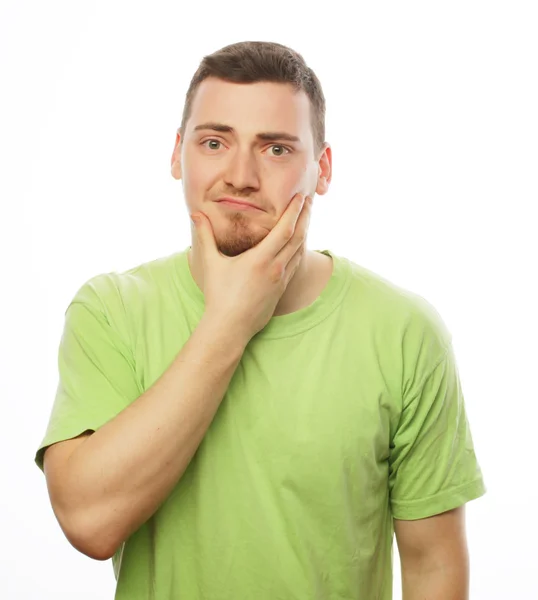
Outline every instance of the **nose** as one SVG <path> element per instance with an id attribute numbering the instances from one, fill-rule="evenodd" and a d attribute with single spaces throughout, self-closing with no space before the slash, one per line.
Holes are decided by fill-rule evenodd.
<path id="1" fill-rule="evenodd" d="M 253 188 L 257 189 L 259 186 L 259 178 L 258 167 L 256 159 L 251 152 L 247 149 L 243 151 L 237 149 L 234 154 L 230 156 L 229 163 L 227 166 L 225 178 L 227 184 L 235 189 L 240 190 L 247 188 Z"/>

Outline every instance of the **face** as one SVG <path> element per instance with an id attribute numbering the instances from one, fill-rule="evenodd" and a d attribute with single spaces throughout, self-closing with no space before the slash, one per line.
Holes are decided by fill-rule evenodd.
<path id="1" fill-rule="evenodd" d="M 314 156 L 314 143 L 310 120 L 310 100 L 304 92 L 295 93 L 291 85 L 269 82 L 242 84 L 232 83 L 209 77 L 201 83 L 196 93 L 182 144 L 178 132 L 172 158 L 172 174 L 175 179 L 181 179 L 188 212 L 203 212 L 211 222 L 218 248 L 225 256 L 236 256 L 258 244 L 273 228 L 295 194 L 300 193 L 312 196 L 326 194 L 331 177 L 331 149 L 327 143 L 320 155 Z M 216 200 L 224 196 L 247 201 L 260 208 L 241 210 Z M 220 132 L 207 123 L 226 125 L 230 130 Z M 274 139 L 260 139 L 259 133 L 278 133 Z M 299 138 L 295 141 L 284 139 L 283 133 Z"/>

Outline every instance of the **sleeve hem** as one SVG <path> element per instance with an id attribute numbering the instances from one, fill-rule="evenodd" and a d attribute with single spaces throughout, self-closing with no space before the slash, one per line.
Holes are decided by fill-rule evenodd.
<path id="1" fill-rule="evenodd" d="M 56 433 L 53 435 L 48 435 L 41 443 L 35 455 L 34 462 L 44 474 L 44 466 L 43 466 L 45 450 L 50 446 L 56 443 L 76 438 L 87 431 L 95 432 L 99 428 L 94 425 L 85 427 L 79 426 L 71 430 L 71 432 Z"/>
<path id="2" fill-rule="evenodd" d="M 488 491 L 481 476 L 469 483 L 464 484 L 454 489 L 444 491 L 436 495 L 423 499 L 408 501 L 403 501 L 391 500 L 392 516 L 397 519 L 404 520 L 413 520 L 425 518 L 456 508 L 470 501 L 478 498 L 484 495 Z"/>

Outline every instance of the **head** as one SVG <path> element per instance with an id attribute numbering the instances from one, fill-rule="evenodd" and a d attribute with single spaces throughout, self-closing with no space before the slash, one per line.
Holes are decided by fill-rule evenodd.
<path id="1" fill-rule="evenodd" d="M 258 244 L 273 228 L 295 194 L 322 195 L 326 193 L 331 179 L 332 158 L 330 146 L 325 142 L 325 99 L 319 81 L 300 54 L 283 45 L 267 42 L 243 42 L 227 46 L 204 58 L 192 79 L 187 93 L 181 125 L 177 133 L 171 162 L 173 178 L 181 180 L 189 214 L 202 211 L 211 222 L 218 248 L 224 255 L 235 256 Z M 250 201 L 260 210 L 239 211 L 217 201 L 221 196 Z M 279 134 L 273 137 L 259 134 Z"/>

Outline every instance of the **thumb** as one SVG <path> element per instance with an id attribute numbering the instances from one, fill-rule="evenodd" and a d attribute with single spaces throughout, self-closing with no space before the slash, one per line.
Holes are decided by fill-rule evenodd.
<path id="1" fill-rule="evenodd" d="M 203 213 L 197 212 L 191 215 L 191 220 L 199 242 L 202 247 L 207 249 L 210 248 L 216 249 L 216 243 L 213 236 L 213 232 L 211 224 L 209 220 Z"/>

